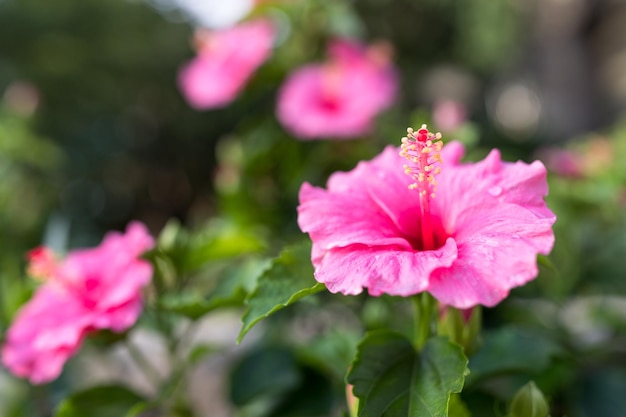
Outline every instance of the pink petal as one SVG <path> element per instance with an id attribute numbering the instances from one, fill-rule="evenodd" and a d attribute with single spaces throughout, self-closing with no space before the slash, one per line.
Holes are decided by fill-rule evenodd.
<path id="1" fill-rule="evenodd" d="M 324 256 L 315 264 L 315 276 L 318 281 L 324 283 L 331 292 L 340 292 L 346 295 L 360 293 L 363 288 L 368 288 L 370 295 L 378 296 L 384 293 L 394 295 L 409 296 L 423 291 L 428 287 L 430 274 L 436 269 L 448 267 L 457 259 L 457 248 L 454 239 L 448 239 L 444 246 L 434 251 L 413 251 L 391 246 L 368 247 L 363 245 L 356 245 L 340 248 L 334 248 L 326 252 Z"/>
<path id="2" fill-rule="evenodd" d="M 458 221 L 465 211 L 478 211 L 487 209 L 492 206 L 508 203 L 518 204 L 533 212 L 537 217 L 548 218 L 555 220 L 554 214 L 547 208 L 543 199 L 547 192 L 547 186 L 545 169 L 541 163 L 537 161 L 531 164 L 502 162 L 498 151 L 494 150 L 482 161 L 470 164 L 457 164 L 456 158 L 452 158 L 452 166 L 445 151 L 442 155 L 444 159 L 441 175 L 437 177 L 438 189 L 436 197 L 433 201 L 433 210 L 443 221 L 446 232 L 451 236 L 457 230 L 462 230 L 464 226 Z M 450 146 L 446 144 L 444 151 Z M 454 157 L 460 154 L 456 151 Z"/>
<path id="3" fill-rule="evenodd" d="M 242 24 L 225 30 L 213 32 L 209 37 L 206 47 L 193 59 L 182 67 L 179 73 L 178 81 L 180 89 L 191 106 L 197 109 L 207 109 L 223 107 L 233 101 L 245 85 L 254 72 L 270 55 L 275 32 L 272 24 L 269 20 L 261 19 Z"/>
<path id="4" fill-rule="evenodd" d="M 66 292 L 51 283 L 41 287 L 30 301 L 23 306 L 14 322 L 7 333 L 7 340 L 2 349 L 2 364 L 17 376 L 29 378 L 32 383 L 36 384 L 48 382 L 58 377 L 61 372 L 63 364 L 79 349 L 88 326 L 86 311 Z"/>
<path id="5" fill-rule="evenodd" d="M 298 224 L 303 231 L 310 234 L 315 243 L 324 249 L 345 246 L 357 243 L 369 245 L 396 245 L 410 250 L 411 245 L 401 236 L 393 223 L 382 209 L 374 204 L 365 193 L 355 195 L 339 193 L 331 193 L 305 183 L 301 188 L 299 197 L 300 203 L 298 210 Z"/>
<path id="6" fill-rule="evenodd" d="M 467 218 L 462 221 L 462 226 L 455 235 L 459 250 L 458 258 L 451 267 L 438 269 L 432 275 L 429 290 L 440 302 L 462 309 L 472 307 L 478 304 L 493 306 L 507 296 L 510 289 L 523 284 L 537 276 L 536 253 L 548 254 L 554 243 L 552 228 L 553 219 L 538 218 L 530 211 L 516 205 L 503 203 L 499 206 L 483 210 L 465 211 Z"/>

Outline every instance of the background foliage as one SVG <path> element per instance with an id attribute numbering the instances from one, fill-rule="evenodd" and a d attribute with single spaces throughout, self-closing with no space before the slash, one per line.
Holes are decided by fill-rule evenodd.
<path id="1" fill-rule="evenodd" d="M 274 56 L 259 70 L 241 96 L 225 109 L 203 112 L 191 110 L 175 87 L 178 67 L 193 55 L 190 42 L 193 28 L 185 14 L 166 1 L 96 0 L 1 0 L 0 5 L 0 285 L 0 336 L 34 287 L 24 276 L 24 252 L 43 242 L 60 251 L 97 243 L 105 230 L 122 228 L 131 219 L 143 220 L 159 239 L 159 247 L 147 255 L 157 268 L 144 319 L 126 336 L 145 351 L 159 377 L 144 379 L 138 369 L 111 366 L 112 372 L 103 372 L 108 364 L 133 362 L 115 335 L 101 335 L 72 360 L 62 378 L 49 386 L 31 387 L 0 370 L 0 416 L 92 415 L 95 408 L 105 415 L 149 415 L 334 416 L 346 411 L 343 380 L 365 331 L 385 328 L 408 333 L 410 305 L 396 298 L 338 297 L 320 289 L 311 278 L 307 245 L 296 224 L 297 191 L 304 180 L 321 186 L 332 171 L 351 169 L 359 160 L 372 158 L 387 144 L 396 144 L 407 126 L 428 122 L 445 136 L 466 142 L 471 160 L 498 146 L 507 160 L 542 158 L 551 170 L 549 205 L 557 215 L 555 252 L 541 261 L 541 276 L 494 309 L 485 309 L 482 335 L 469 362 L 464 392 L 452 402 L 450 415 L 503 416 L 517 390 L 533 379 L 550 401 L 552 416 L 621 416 L 624 411 L 626 318 L 626 124 L 619 119 L 626 105 L 626 3 L 617 1 L 415 0 L 295 0 L 263 4 L 253 13 L 269 15 L 281 24 Z M 274 115 L 276 93 L 287 74 L 300 65 L 322 59 L 326 41 L 341 34 L 369 41 L 384 39 L 392 44 L 402 86 L 396 105 L 380 117 L 372 135 L 351 141 L 298 141 L 281 128 Z M 448 100 L 460 104 L 467 115 L 461 124 L 445 126 L 435 110 Z M 577 170 L 564 169 L 553 149 L 566 150 Z M 242 313 L 246 338 L 241 346 L 235 346 Z M 172 398 L 168 403 L 155 405 L 155 398 Z"/>

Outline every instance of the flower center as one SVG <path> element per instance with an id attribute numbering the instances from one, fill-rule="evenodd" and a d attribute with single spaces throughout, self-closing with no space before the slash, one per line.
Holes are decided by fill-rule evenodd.
<path id="1" fill-rule="evenodd" d="M 411 128 L 407 128 L 407 136 L 402 138 L 402 142 L 400 155 L 410 162 L 404 165 L 404 172 L 415 180 L 408 188 L 415 190 L 419 193 L 421 220 L 420 224 L 423 249 L 436 249 L 436 244 L 432 214 L 430 208 L 430 200 L 435 197 L 436 185 L 436 175 L 440 174 L 442 160 L 440 154 L 443 145 L 440 133 L 430 133 L 425 124 L 416 132 Z"/>

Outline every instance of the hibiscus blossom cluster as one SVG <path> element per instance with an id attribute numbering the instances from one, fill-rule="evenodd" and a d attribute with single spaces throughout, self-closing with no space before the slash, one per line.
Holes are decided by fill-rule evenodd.
<path id="1" fill-rule="evenodd" d="M 29 302 L 23 306 L 6 335 L 6 342 L 2 349 L 2 364 L 17 376 L 27 378 L 34 384 L 45 383 L 58 377 L 65 363 L 80 347 L 86 335 L 97 330 L 107 329 L 116 332 L 125 331 L 135 323 L 142 309 L 142 288 L 148 284 L 152 277 L 152 265 L 138 256 L 154 246 L 154 242 L 144 225 L 136 222 L 130 224 L 124 234 L 113 232 L 108 234 L 97 248 L 71 251 L 63 261 L 58 261 L 48 248 L 39 248 L 30 253 L 29 275 L 44 281 Z"/>
<path id="2" fill-rule="evenodd" d="M 492 150 L 484 160 L 476 163 L 461 163 L 464 147 L 456 141 L 441 146 L 440 135 L 431 133 L 425 125 L 416 132 L 409 128 L 401 149 L 389 146 L 372 161 L 359 163 L 353 171 L 336 173 L 329 178 L 326 189 L 304 183 L 299 193 L 298 221 L 300 228 L 310 235 L 313 242 L 312 257 L 316 279 L 325 284 L 330 291 L 356 295 L 366 289 L 373 296 L 384 294 L 407 296 L 427 291 L 444 304 L 463 309 L 478 305 L 493 306 L 506 297 L 511 289 L 527 282 L 538 275 L 536 260 L 537 254 L 549 254 L 554 243 L 553 224 L 556 218 L 544 201 L 547 191 L 546 170 L 542 163 L 502 162 L 499 150 Z"/>
<path id="3" fill-rule="evenodd" d="M 396 72 L 391 62 L 391 47 L 387 44 L 381 43 L 368 46 L 351 39 L 334 39 L 329 45 L 327 52 L 328 58 L 326 62 L 306 65 L 293 71 L 284 82 L 278 94 L 276 113 L 281 124 L 296 137 L 303 139 L 336 138 L 342 139 L 359 137 L 370 132 L 376 116 L 391 105 L 396 95 L 397 83 Z M 179 86 L 184 96 L 193 108 L 203 110 L 225 107 L 237 97 L 258 67 L 264 63 L 271 53 L 276 32 L 273 24 L 268 18 L 259 18 L 220 30 L 197 30 L 194 41 L 198 52 L 196 57 L 181 68 L 178 79 Z"/>

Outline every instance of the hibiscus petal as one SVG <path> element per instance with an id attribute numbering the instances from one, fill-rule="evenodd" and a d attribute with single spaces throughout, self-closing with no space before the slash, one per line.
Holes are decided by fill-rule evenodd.
<path id="1" fill-rule="evenodd" d="M 411 245 L 402 237 L 393 223 L 382 209 L 373 203 L 364 192 L 352 194 L 333 193 L 310 185 L 306 182 L 301 188 L 299 196 L 300 202 L 298 209 L 298 223 L 302 231 L 310 234 L 313 241 L 322 248 L 327 249 L 355 244 L 376 245 L 396 245 L 402 248 L 410 249 Z"/>
<path id="2" fill-rule="evenodd" d="M 366 193 L 374 204 L 383 211 L 393 223 L 402 236 L 418 236 L 420 228 L 420 206 L 418 193 L 407 188 L 412 181 L 411 177 L 405 174 L 402 167 L 406 160 L 399 156 L 399 149 L 389 146 L 378 156 L 368 163 L 361 163 L 353 170 L 349 172 L 339 172 L 334 174 L 329 178 L 328 185 L 329 190 L 353 195 Z"/>
<path id="3" fill-rule="evenodd" d="M 465 211 L 465 215 L 471 217 L 462 221 L 463 226 L 455 236 L 459 250 L 458 260 L 449 268 L 443 268 L 435 271 L 428 290 L 442 303 L 463 309 L 479 304 L 493 306 L 507 296 L 510 289 L 528 282 L 537 275 L 536 257 L 537 253 L 549 253 L 555 241 L 551 226 L 554 220 L 536 217 L 532 212 L 514 204 L 505 204 L 486 210 Z"/>
<path id="4" fill-rule="evenodd" d="M 7 340 L 2 349 L 2 364 L 17 376 L 29 378 L 32 383 L 37 384 L 50 381 L 58 377 L 61 372 L 63 365 L 79 348 L 89 325 L 87 312 L 78 301 L 73 298 L 70 293 L 64 291 L 51 283 L 41 287 L 34 296 L 20 311 L 16 319 L 7 333 Z"/>
<path id="5" fill-rule="evenodd" d="M 482 161 L 470 164 L 461 164 L 448 170 L 444 161 L 441 174 L 438 178 L 438 191 L 432 205 L 434 212 L 444 220 L 444 228 L 448 234 L 452 234 L 457 230 L 462 230 L 463 226 L 460 222 L 459 218 L 468 218 L 462 213 L 468 211 L 485 210 L 504 203 L 515 203 L 533 212 L 536 217 L 555 219 L 554 215 L 546 206 L 543 198 L 547 193 L 547 188 L 545 167 L 538 161 L 528 164 L 522 162 L 512 163 L 502 162 L 498 151 L 494 150 Z"/>
<path id="6" fill-rule="evenodd" d="M 407 251 L 393 246 L 383 247 L 369 247 L 361 245 L 354 245 L 347 247 L 328 250 L 315 266 L 315 276 L 318 281 L 324 283 L 331 292 L 340 292 L 346 295 L 359 294 L 363 288 L 368 288 L 370 295 L 378 296 L 384 293 L 392 295 L 409 296 L 423 291 L 429 284 L 429 277 L 434 269 L 449 267 L 457 258 L 457 247 L 454 239 L 450 238 L 443 247 L 432 251 Z"/>

